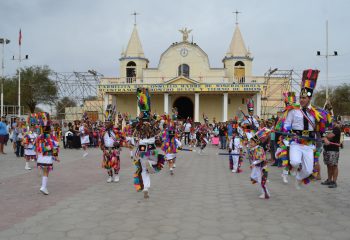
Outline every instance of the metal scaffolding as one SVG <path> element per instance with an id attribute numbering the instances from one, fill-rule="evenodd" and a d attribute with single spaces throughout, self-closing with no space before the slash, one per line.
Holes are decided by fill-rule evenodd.
<path id="1" fill-rule="evenodd" d="M 262 97 L 262 118 L 266 119 L 274 115 L 283 110 L 285 106 L 284 101 L 283 92 L 294 91 L 298 97 L 300 89 L 300 81 L 301 75 L 294 70 L 280 70 L 276 68 L 272 70 L 269 70 L 264 74 L 266 87 L 264 87 Z"/>
<path id="2" fill-rule="evenodd" d="M 82 114 L 86 111 L 90 111 L 97 112 L 97 114 L 103 114 L 102 96 L 99 95 L 98 88 L 100 81 L 100 79 L 103 75 L 96 72 L 97 71 L 90 70 L 87 72 L 62 72 L 64 73 L 53 72 L 51 76 L 51 80 L 52 78 L 56 84 L 58 91 L 58 98 L 55 103 L 56 112 L 56 116 L 60 119 L 81 119 Z M 76 103 L 76 107 L 72 107 L 63 105 L 61 101 L 64 97 L 71 99 Z M 61 103 L 59 107 L 59 103 Z"/>

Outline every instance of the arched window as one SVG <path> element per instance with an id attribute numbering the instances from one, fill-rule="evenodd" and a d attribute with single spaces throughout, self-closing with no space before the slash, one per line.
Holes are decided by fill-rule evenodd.
<path id="1" fill-rule="evenodd" d="M 136 63 L 132 61 L 131 61 L 127 63 L 126 70 L 126 82 L 128 83 L 132 83 L 136 82 Z"/>
<path id="2" fill-rule="evenodd" d="M 189 78 L 190 74 L 190 69 L 189 65 L 185 64 L 181 64 L 178 68 L 178 76 L 183 76 Z"/>
<path id="3" fill-rule="evenodd" d="M 245 81 L 245 65 L 242 61 L 238 61 L 235 63 L 234 70 L 234 76 L 235 82 L 242 83 L 246 82 Z"/>

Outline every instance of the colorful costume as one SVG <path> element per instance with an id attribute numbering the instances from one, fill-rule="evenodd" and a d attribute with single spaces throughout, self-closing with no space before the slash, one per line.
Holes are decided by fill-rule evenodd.
<path id="1" fill-rule="evenodd" d="M 121 141 L 121 134 L 119 130 L 113 127 L 113 121 L 115 118 L 115 108 L 113 108 L 108 104 L 105 116 L 106 128 L 101 130 L 100 137 L 100 147 L 103 152 L 102 167 L 106 169 L 108 174 L 107 183 L 115 182 L 119 182 L 120 161 Z"/>
<path id="2" fill-rule="evenodd" d="M 49 172 L 53 170 L 53 162 L 58 160 L 59 147 L 57 138 L 51 134 L 51 129 L 50 131 L 51 123 L 49 114 L 45 112 L 42 112 L 37 114 L 38 121 L 42 128 L 42 133 L 37 137 L 36 142 L 36 151 L 38 155 L 37 164 L 38 168 L 43 169 L 42 185 L 40 189 L 41 192 L 46 195 L 48 194 L 47 188 L 47 184 L 48 176 Z"/>
<path id="3" fill-rule="evenodd" d="M 175 130 L 174 131 L 173 127 L 169 127 L 167 131 L 164 132 L 163 137 L 164 141 L 162 146 L 162 150 L 163 150 L 165 154 L 165 158 L 168 163 L 169 167 L 170 174 L 172 175 L 174 174 L 174 170 L 176 159 L 176 154 L 178 149 L 181 148 L 182 144 L 181 143 L 176 137 Z"/>
<path id="4" fill-rule="evenodd" d="M 331 116 L 324 110 L 310 105 L 303 108 L 298 105 L 287 106 L 279 124 L 277 130 L 281 129 L 284 132 L 286 132 L 292 135 L 290 147 L 290 162 L 294 169 L 298 169 L 296 176 L 296 187 L 299 188 L 302 182 L 307 183 L 309 182 L 309 176 L 314 172 L 314 161 L 315 143 L 317 140 L 317 136 L 322 135 L 331 124 Z M 301 97 L 305 97 L 312 98 L 313 89 L 316 87 L 316 83 L 319 71 L 310 69 L 304 71 L 302 81 Z"/>
<path id="5" fill-rule="evenodd" d="M 254 103 L 253 99 L 248 99 L 247 103 L 248 115 L 245 115 L 244 113 L 244 118 L 242 122 L 241 121 L 241 125 L 246 135 L 248 140 L 252 137 L 259 128 L 259 123 L 255 117 L 253 116 L 254 110 Z"/>
<path id="6" fill-rule="evenodd" d="M 261 193 L 262 194 L 258 197 L 261 198 L 267 199 L 271 197 L 267 188 L 267 181 L 268 173 L 266 157 L 265 152 L 262 146 L 258 145 L 260 144 L 264 141 L 265 141 L 269 134 L 269 130 L 266 128 L 264 128 L 260 130 L 251 138 L 251 141 L 253 141 L 257 144 L 256 146 L 249 149 L 249 160 L 251 164 L 251 180 L 253 184 L 258 183 L 259 183 L 259 189 Z"/>

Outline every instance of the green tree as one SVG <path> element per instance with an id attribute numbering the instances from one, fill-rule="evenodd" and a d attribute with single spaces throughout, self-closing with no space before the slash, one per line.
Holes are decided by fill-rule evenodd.
<path id="1" fill-rule="evenodd" d="M 51 71 L 47 66 L 33 66 L 18 70 L 17 75 L 13 80 L 12 78 L 13 83 L 17 82 L 17 84 L 12 84 L 18 86 L 18 75 L 20 70 L 21 74 L 21 104 L 25 106 L 25 109 L 32 113 L 35 109 L 38 104 L 50 104 L 54 103 L 57 98 L 58 94 L 58 90 L 56 85 L 54 81 L 49 78 Z"/>
<path id="2" fill-rule="evenodd" d="M 68 107 L 76 107 L 77 105 L 74 99 L 67 97 L 65 97 L 63 98 L 57 102 L 56 106 L 57 118 L 58 119 L 64 119 L 65 117 L 65 108 Z"/>
<path id="3" fill-rule="evenodd" d="M 329 98 L 331 105 L 332 105 L 334 114 L 343 116 L 344 115 L 350 115 L 350 84 L 345 84 L 329 88 Z M 325 88 L 320 89 L 322 90 L 317 91 L 314 95 L 313 99 L 313 103 L 318 106 L 323 107 L 325 103 L 326 97 L 326 92 Z"/>

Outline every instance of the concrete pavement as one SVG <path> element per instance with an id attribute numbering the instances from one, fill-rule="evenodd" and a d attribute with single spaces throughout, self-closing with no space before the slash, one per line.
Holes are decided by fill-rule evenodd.
<path id="1" fill-rule="evenodd" d="M 142 193 L 138 193 L 134 190 L 132 176 L 134 169 L 128 156 L 128 150 L 124 149 L 121 156 L 122 166 L 119 183 L 106 183 L 106 172 L 100 167 L 101 152 L 97 149 L 89 149 L 89 157 L 82 159 L 82 151 L 74 150 L 61 150 L 61 163 L 56 164 L 54 170 L 49 178 L 48 187 L 51 195 L 43 196 L 39 191 L 41 180 L 36 169 L 29 171 L 24 170 L 24 160 L 17 158 L 7 147 L 8 155 L 0 155 L 0 240 L 37 239 L 85 239 L 121 239 L 165 239 L 169 240 L 206 239 L 210 240 L 223 239 L 299 239 L 350 239 L 350 174 L 350 163 L 346 160 L 350 153 L 350 142 L 346 142 L 345 148 L 341 153 L 339 180 L 337 189 L 329 189 L 318 182 L 314 182 L 298 191 L 294 187 L 293 181 L 288 185 L 283 184 L 280 175 L 282 169 L 270 167 L 269 180 L 269 187 L 272 197 L 268 200 L 258 199 L 257 187 L 250 183 L 248 165 L 245 161 L 242 174 L 232 174 L 228 168 L 228 158 L 216 155 L 219 150 L 215 147 L 207 148 L 208 156 L 201 156 L 194 152 L 179 152 L 175 176 L 170 176 L 166 168 L 151 177 L 150 199 L 144 201 Z"/>

